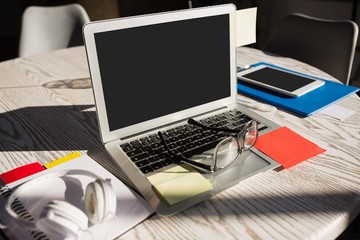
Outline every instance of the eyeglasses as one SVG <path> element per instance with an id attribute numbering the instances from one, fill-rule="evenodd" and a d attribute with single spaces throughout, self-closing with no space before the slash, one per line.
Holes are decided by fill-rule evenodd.
<path id="1" fill-rule="evenodd" d="M 255 143 L 258 137 L 258 125 L 255 120 L 251 120 L 243 125 L 242 129 L 240 130 L 224 128 L 217 128 L 206 126 L 192 118 L 188 119 L 188 123 L 195 126 L 218 133 L 218 132 L 229 133 L 226 137 L 222 139 L 217 144 L 214 150 L 213 154 L 207 155 L 206 158 L 211 158 L 212 164 L 205 164 L 185 157 L 180 153 L 176 153 L 170 149 L 165 140 L 161 132 L 158 132 L 158 136 L 159 136 L 162 143 L 166 149 L 171 158 L 176 162 L 183 162 L 208 171 L 213 172 L 223 169 L 232 164 L 239 156 L 243 151 L 248 149 L 252 147 Z"/>

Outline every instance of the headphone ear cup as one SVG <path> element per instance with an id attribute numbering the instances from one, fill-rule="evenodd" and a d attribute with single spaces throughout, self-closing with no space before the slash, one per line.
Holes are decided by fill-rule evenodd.
<path id="1" fill-rule="evenodd" d="M 90 222 L 94 224 L 101 222 L 108 219 L 110 217 L 114 216 L 116 211 L 116 195 L 109 180 L 108 179 L 104 181 L 99 179 L 91 183 L 86 187 L 85 194 L 85 211 L 88 217 Z"/>
<path id="2" fill-rule="evenodd" d="M 80 231 L 86 230 L 88 227 L 88 217 L 81 210 L 67 202 L 57 200 L 53 200 L 46 205 L 43 209 L 38 219 L 35 224 L 38 229 L 52 236 L 59 236 L 70 237 L 70 236 L 74 237 L 78 235 Z"/>

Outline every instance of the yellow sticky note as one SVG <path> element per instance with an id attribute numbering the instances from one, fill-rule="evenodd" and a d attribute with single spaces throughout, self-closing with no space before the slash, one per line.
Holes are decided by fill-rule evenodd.
<path id="1" fill-rule="evenodd" d="M 170 205 L 172 205 L 196 195 L 210 191 L 214 188 L 211 183 L 199 173 L 189 166 L 181 166 L 179 165 L 166 170 L 166 171 L 147 177 L 153 186 L 157 194 L 161 197 Z"/>
<path id="2" fill-rule="evenodd" d="M 49 163 L 44 165 L 44 167 L 48 169 L 60 164 L 61 164 L 68 161 L 78 157 L 82 155 L 78 152 L 73 152 L 75 153 L 70 154 L 58 159 L 53 161 Z"/>

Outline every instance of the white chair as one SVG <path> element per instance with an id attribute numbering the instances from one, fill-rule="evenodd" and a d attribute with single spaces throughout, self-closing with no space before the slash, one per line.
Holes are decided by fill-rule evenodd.
<path id="1" fill-rule="evenodd" d="M 82 37 L 82 28 L 83 24 L 90 21 L 89 17 L 84 8 L 78 4 L 69 4 L 67 5 L 47 7 L 33 6 L 28 7 L 24 12 L 22 19 L 22 27 L 20 35 L 19 56 L 22 57 L 34 55 L 42 52 L 81 45 L 83 44 Z"/>
<path id="2" fill-rule="evenodd" d="M 262 50 L 288 57 L 294 58 L 314 66 L 326 72 L 341 81 L 345 84 L 349 84 L 350 77 L 358 35 L 358 26 L 354 22 L 347 20 L 328 20 L 316 18 L 297 13 L 294 13 L 284 18 L 274 29 L 270 34 Z"/>

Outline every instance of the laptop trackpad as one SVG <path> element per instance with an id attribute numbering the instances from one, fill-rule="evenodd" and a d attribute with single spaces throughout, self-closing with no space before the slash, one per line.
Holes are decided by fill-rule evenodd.
<path id="1" fill-rule="evenodd" d="M 273 169 L 280 165 L 275 162 L 266 156 L 255 150 L 256 154 L 251 151 L 244 152 L 236 162 L 236 163 L 224 170 L 215 175 L 213 179 L 214 191 L 216 193 L 220 192 L 236 184 L 242 180 L 250 177 L 258 173 Z"/>

